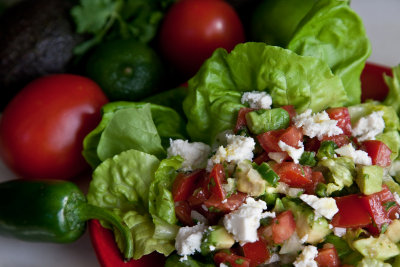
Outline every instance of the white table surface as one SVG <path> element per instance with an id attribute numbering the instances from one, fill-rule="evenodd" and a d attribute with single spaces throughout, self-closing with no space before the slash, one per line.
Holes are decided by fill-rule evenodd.
<path id="1" fill-rule="evenodd" d="M 99 266 L 93 249 L 90 242 L 89 234 L 87 232 L 84 236 L 76 242 L 72 244 L 63 245 L 25 242 L 8 238 L 0 237 L 0 267 L 51 267 L 55 266 L 60 267 L 92 267 Z M 369 61 L 389 66 L 400 64 L 400 0 L 352 0 L 351 6 L 360 15 L 364 22 L 367 31 L 372 43 L 372 54 Z M 0 161 L 0 182 L 12 179 L 15 177 Z"/>

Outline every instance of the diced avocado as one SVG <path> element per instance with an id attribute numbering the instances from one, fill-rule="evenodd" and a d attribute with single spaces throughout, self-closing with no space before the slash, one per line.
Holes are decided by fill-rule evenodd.
<path id="1" fill-rule="evenodd" d="M 323 141 L 321 144 L 316 156 L 318 159 L 319 160 L 330 158 L 333 158 L 336 153 L 335 151 L 338 147 L 336 143 L 332 141 Z"/>
<path id="2" fill-rule="evenodd" d="M 388 227 L 385 233 L 385 235 L 387 235 L 392 242 L 396 243 L 400 242 L 400 220 L 393 220 Z"/>
<path id="3" fill-rule="evenodd" d="M 359 239 L 353 242 L 353 247 L 361 253 L 364 257 L 377 259 L 378 260 L 386 260 L 392 257 L 394 257 L 400 254 L 400 250 L 395 243 L 391 241 L 387 235 L 382 234 L 378 237 L 371 237 L 367 238 Z"/>
<path id="4" fill-rule="evenodd" d="M 235 241 L 232 235 L 222 226 L 218 225 L 216 225 L 208 227 L 203 235 L 201 246 L 201 254 L 206 255 L 213 251 L 223 249 L 228 249 L 232 247 L 235 242 Z"/>
<path id="5" fill-rule="evenodd" d="M 318 166 L 327 168 L 328 171 L 323 176 L 328 179 L 326 191 L 326 195 L 330 195 L 334 192 L 343 189 L 345 186 L 350 187 L 353 183 L 353 178 L 356 174 L 355 165 L 353 161 L 349 158 L 345 157 L 336 157 L 338 158 L 324 159 L 318 162 Z"/>
<path id="6" fill-rule="evenodd" d="M 316 218 L 313 210 L 308 206 L 304 203 L 295 201 L 297 199 L 292 199 L 285 197 L 282 201 L 286 209 L 291 210 L 294 216 L 296 223 L 296 230 L 300 238 L 302 238 L 307 234 L 307 238 L 306 242 L 313 244 L 316 244 L 322 241 L 327 235 L 331 233 L 328 221 L 324 217 L 320 217 Z"/>
<path id="7" fill-rule="evenodd" d="M 359 168 L 357 168 L 357 173 L 356 182 L 359 187 L 361 192 L 366 195 L 370 195 L 371 194 L 376 193 L 382 190 L 382 183 L 384 171 L 382 167 L 376 165 L 372 165 L 370 166 L 363 166 Z"/>
<path id="8" fill-rule="evenodd" d="M 359 262 L 356 267 L 391 267 L 391 264 L 380 261 L 376 259 L 368 258 L 363 258 L 362 261 Z"/>
<path id="9" fill-rule="evenodd" d="M 242 192 L 249 194 L 251 196 L 257 197 L 264 194 L 267 183 L 261 176 L 252 166 L 250 161 L 243 161 L 239 163 L 235 172 L 235 175 L 237 179 L 237 189 Z"/>
<path id="10" fill-rule="evenodd" d="M 290 118 L 289 113 L 285 110 L 281 108 L 275 108 L 273 109 L 267 109 L 269 110 L 262 109 L 254 111 L 248 112 L 246 115 L 246 119 L 247 125 L 250 131 L 254 134 L 260 134 L 269 131 L 273 130 L 284 129 L 288 127 L 290 122 Z"/>

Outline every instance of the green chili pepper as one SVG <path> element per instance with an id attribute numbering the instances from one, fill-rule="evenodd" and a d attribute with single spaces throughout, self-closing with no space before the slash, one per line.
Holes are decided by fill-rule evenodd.
<path id="1" fill-rule="evenodd" d="M 98 219 L 106 221 L 120 231 L 124 239 L 124 255 L 126 259 L 131 258 L 133 253 L 133 238 L 128 227 L 122 223 L 122 219 L 109 210 L 88 204 L 83 193 L 74 183 L 66 181 L 46 180 L 13 180 L 0 184 L 0 234 L 17 238 L 22 240 L 61 243 L 67 243 L 75 241 L 84 233 L 86 226 L 86 221 L 90 219 Z"/>

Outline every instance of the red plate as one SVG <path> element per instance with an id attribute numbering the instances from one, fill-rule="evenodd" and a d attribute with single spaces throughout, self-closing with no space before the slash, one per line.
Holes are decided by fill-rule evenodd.
<path id="1" fill-rule="evenodd" d="M 165 259 L 162 255 L 155 253 L 143 257 L 139 260 L 132 260 L 128 262 L 124 262 L 123 258 L 117 247 L 112 233 L 110 230 L 103 228 L 97 220 L 93 220 L 89 222 L 90 234 L 93 246 L 100 264 L 104 267 L 144 267 L 163 266 Z M 367 64 L 361 76 L 362 88 L 362 100 L 370 99 L 383 100 L 387 93 L 388 89 L 383 79 L 383 72 L 391 76 L 391 69 L 384 66 L 368 63 Z"/>

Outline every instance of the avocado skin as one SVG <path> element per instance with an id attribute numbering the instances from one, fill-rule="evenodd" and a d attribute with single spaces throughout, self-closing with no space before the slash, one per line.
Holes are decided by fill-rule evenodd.
<path id="1" fill-rule="evenodd" d="M 74 27 L 71 19 L 69 13 L 70 8 L 74 5 L 74 1 L 62 0 L 25 0 L 7 9 L 0 19 L 0 109 L 2 110 L 12 97 L 28 83 L 34 79 L 48 74 L 68 72 L 73 55 L 73 48 L 84 39 L 82 36 L 74 32 Z"/>

